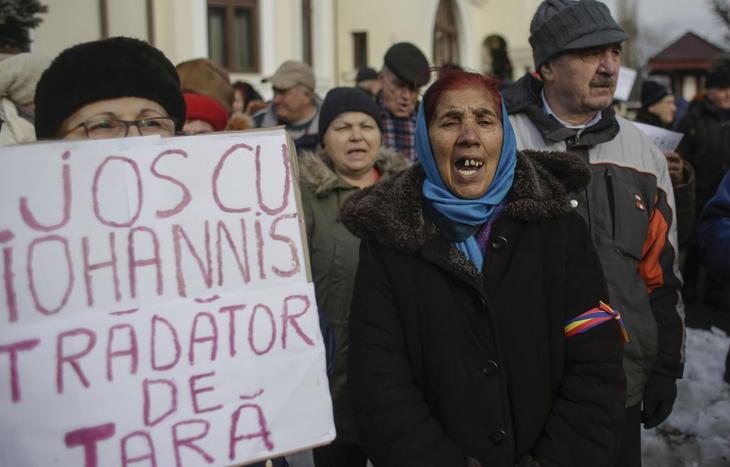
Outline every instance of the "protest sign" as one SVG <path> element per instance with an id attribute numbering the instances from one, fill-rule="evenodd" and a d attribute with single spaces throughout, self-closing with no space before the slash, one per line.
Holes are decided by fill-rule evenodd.
<path id="1" fill-rule="evenodd" d="M 312 284 L 308 274 L 297 191 L 286 134 L 282 129 L 206 136 L 47 143 L 3 149 L 0 155 L 0 400 L 0 465 L 127 466 L 197 466 L 242 464 L 325 443 L 335 438 L 323 345 Z"/>
<path id="2" fill-rule="evenodd" d="M 620 67 L 616 88 L 614 94 L 614 99 L 623 102 L 628 101 L 637 75 L 637 71 L 633 69 L 625 67 Z"/>
<path id="3" fill-rule="evenodd" d="M 683 134 L 681 133 L 669 130 L 659 127 L 638 122 L 634 122 L 634 125 L 648 137 L 662 152 L 674 152 L 681 141 Z"/>

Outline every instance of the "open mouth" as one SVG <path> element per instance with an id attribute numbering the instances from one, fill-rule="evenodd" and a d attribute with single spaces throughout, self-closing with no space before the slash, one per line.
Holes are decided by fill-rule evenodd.
<path id="1" fill-rule="evenodd" d="M 472 177 L 476 175 L 480 170 L 483 167 L 484 163 L 481 159 L 472 158 L 468 157 L 463 157 L 456 160 L 455 165 L 456 170 L 461 176 L 466 177 Z"/>

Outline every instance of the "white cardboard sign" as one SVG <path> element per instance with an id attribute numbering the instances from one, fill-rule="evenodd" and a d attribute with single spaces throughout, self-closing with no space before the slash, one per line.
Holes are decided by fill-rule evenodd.
<path id="1" fill-rule="evenodd" d="M 638 122 L 634 122 L 634 125 L 648 137 L 662 152 L 674 152 L 681 141 L 684 135 L 681 133 L 669 130 L 659 127 Z"/>
<path id="2" fill-rule="evenodd" d="M 135 138 L 97 142 L 36 144 L 5 149 L 0 154 L 0 425 L 0 466 L 197 466 L 242 464 L 329 442 L 335 434 L 316 304 L 307 268 L 295 184 L 285 131 L 281 130 L 175 138 Z"/>

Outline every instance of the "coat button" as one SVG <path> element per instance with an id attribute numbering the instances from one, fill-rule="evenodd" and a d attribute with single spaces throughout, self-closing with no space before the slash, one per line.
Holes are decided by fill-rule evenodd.
<path id="1" fill-rule="evenodd" d="M 505 249 L 508 245 L 508 241 L 505 237 L 501 236 L 497 236 L 492 239 L 491 243 L 491 247 L 495 250 L 501 250 Z"/>
<path id="2" fill-rule="evenodd" d="M 507 436 L 505 431 L 500 429 L 501 430 L 497 430 L 490 434 L 490 439 L 495 445 L 499 445 L 503 443 L 506 439 Z"/>
<path id="3" fill-rule="evenodd" d="M 570 202 L 570 206 L 573 208 L 577 208 L 578 206 L 578 201 L 574 199 L 571 199 Z"/>
<path id="4" fill-rule="evenodd" d="M 486 366 L 481 369 L 482 373 L 486 376 L 490 376 L 495 374 L 498 370 L 498 366 L 496 362 L 491 360 L 489 361 L 488 361 Z"/>

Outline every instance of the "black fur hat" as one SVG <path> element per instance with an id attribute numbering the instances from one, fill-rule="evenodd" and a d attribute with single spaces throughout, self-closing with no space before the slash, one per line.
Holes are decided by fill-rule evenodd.
<path id="1" fill-rule="evenodd" d="M 115 37 L 78 44 L 63 51 L 56 57 L 40 78 L 35 95 L 35 127 L 37 139 L 55 139 L 63 121 L 85 105 L 102 100 L 124 97 L 140 97 L 159 103 L 171 116 L 177 119 L 177 130 L 181 130 L 185 120 L 185 105 L 178 75 L 174 66 L 161 51 L 143 41 L 126 37 Z"/>

